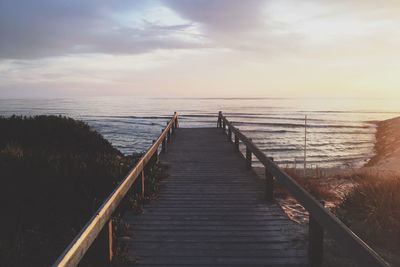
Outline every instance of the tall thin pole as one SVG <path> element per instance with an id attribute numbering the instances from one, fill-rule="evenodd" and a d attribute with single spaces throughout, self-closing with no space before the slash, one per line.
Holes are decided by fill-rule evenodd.
<path id="1" fill-rule="evenodd" d="M 306 172 L 307 158 L 307 115 L 305 115 L 305 130 L 304 147 L 304 176 L 306 176 Z"/>

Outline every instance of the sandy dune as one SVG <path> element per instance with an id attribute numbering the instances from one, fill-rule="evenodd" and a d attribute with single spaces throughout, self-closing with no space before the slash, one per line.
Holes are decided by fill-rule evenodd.
<path id="1" fill-rule="evenodd" d="M 400 117 L 395 118 L 379 122 L 378 125 L 378 129 L 376 135 L 376 142 L 375 146 L 376 154 L 365 167 L 366 171 L 367 170 L 384 173 L 385 175 L 388 173 L 396 175 L 400 175 Z"/>

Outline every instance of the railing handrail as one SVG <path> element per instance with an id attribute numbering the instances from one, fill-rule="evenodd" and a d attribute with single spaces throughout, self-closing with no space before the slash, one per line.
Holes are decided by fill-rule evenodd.
<path id="1" fill-rule="evenodd" d="M 178 114 L 175 112 L 173 116 L 160 135 L 157 139 L 129 172 L 118 186 L 104 202 L 89 221 L 56 261 L 52 266 L 76 266 L 80 261 L 105 225 L 111 218 L 112 215 L 133 184 L 144 170 L 145 166 L 158 150 L 159 145 L 165 142 L 165 138 L 169 136 L 170 130 L 178 126 Z"/>
<path id="2" fill-rule="evenodd" d="M 235 134 L 258 159 L 264 166 L 269 173 L 282 184 L 286 186 L 289 191 L 296 199 L 322 227 L 328 231 L 333 237 L 337 241 L 344 247 L 361 266 L 370 266 L 385 267 L 389 266 L 380 256 L 349 228 L 309 193 L 298 184 L 295 180 L 282 170 L 269 158 L 248 138 L 238 129 L 220 112 L 218 119 L 218 126 L 222 128 L 222 124 L 226 125 L 231 132 Z"/>

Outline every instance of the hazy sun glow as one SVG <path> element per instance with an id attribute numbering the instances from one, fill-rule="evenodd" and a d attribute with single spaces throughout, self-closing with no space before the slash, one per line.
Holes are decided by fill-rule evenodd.
<path id="1" fill-rule="evenodd" d="M 121 2 L 116 4 L 108 1 L 56 3 L 46 0 L 32 2 L 0 0 L 0 97 L 95 95 L 117 95 L 198 97 L 308 97 L 400 97 L 400 1 L 326 1 L 308 0 L 304 1 L 284 0 L 263 1 L 259 0 L 240 1 L 236 0 L 196 1 L 173 0 Z"/>

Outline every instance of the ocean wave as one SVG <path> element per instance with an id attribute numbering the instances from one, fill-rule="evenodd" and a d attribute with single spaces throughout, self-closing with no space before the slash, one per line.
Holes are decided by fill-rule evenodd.
<path id="1" fill-rule="evenodd" d="M 369 135 L 374 134 L 370 131 L 313 131 L 309 133 L 312 134 L 318 134 L 335 135 Z"/>
<path id="2" fill-rule="evenodd" d="M 305 128 L 304 124 L 288 123 L 268 122 L 247 122 L 233 121 L 231 122 L 235 125 L 242 126 L 250 125 L 271 126 L 276 126 L 290 128 Z M 327 128 L 348 129 L 370 129 L 374 128 L 373 126 L 369 125 L 348 125 L 328 124 L 309 124 L 308 123 L 307 128 Z"/>
<path id="3" fill-rule="evenodd" d="M 364 111 L 360 110 L 358 111 L 349 111 L 331 110 L 317 110 L 313 111 L 301 111 L 299 112 L 308 113 L 319 113 L 324 114 L 322 113 L 337 114 L 384 114 L 393 115 L 400 114 L 400 112 L 381 111 Z"/>
<path id="4" fill-rule="evenodd" d="M 260 115 L 252 114 L 254 115 L 248 114 L 239 114 L 233 113 L 229 115 L 228 120 L 229 120 L 232 118 L 242 118 L 261 119 L 273 119 L 280 120 L 299 121 L 305 121 L 305 118 L 296 117 L 292 117 L 272 116 L 268 116 L 260 114 Z M 307 118 L 307 121 L 322 122 L 326 121 L 327 120 L 311 118 Z M 342 122 L 340 121 L 334 121 L 337 122 Z"/>
<path id="5" fill-rule="evenodd" d="M 123 115 L 115 115 L 109 116 L 105 115 L 87 116 L 87 115 L 83 117 L 83 119 L 90 118 L 111 118 L 136 119 L 171 119 L 172 116 L 168 115 L 152 116 L 141 116 Z"/>
<path id="6" fill-rule="evenodd" d="M 324 147 L 328 146 L 337 145 L 345 146 L 350 148 L 352 148 L 348 146 L 354 146 L 369 145 L 373 146 L 374 144 L 374 142 L 370 141 L 346 141 L 342 142 L 338 142 L 334 143 L 330 142 L 322 143 L 314 143 L 308 142 L 308 146 L 317 147 Z"/>
<path id="7" fill-rule="evenodd" d="M 184 115 L 180 115 L 179 117 L 184 118 L 215 118 L 216 121 L 218 117 L 215 113 L 214 115 L 210 114 L 182 114 Z"/>
<path id="8" fill-rule="evenodd" d="M 113 127 L 125 125 L 129 125 L 131 126 L 138 125 L 153 126 L 157 126 L 161 127 L 165 125 L 164 124 L 160 122 L 142 120 L 140 121 L 134 121 L 114 120 L 109 120 L 105 121 L 95 120 L 86 120 L 86 122 L 92 125 L 94 124 L 103 127 Z"/>
<path id="9" fill-rule="evenodd" d="M 253 130 L 243 130 L 240 132 L 247 133 L 299 133 L 299 131 L 289 130 L 267 130 L 259 129 L 255 129 Z M 264 136 L 263 138 L 265 138 Z"/>

